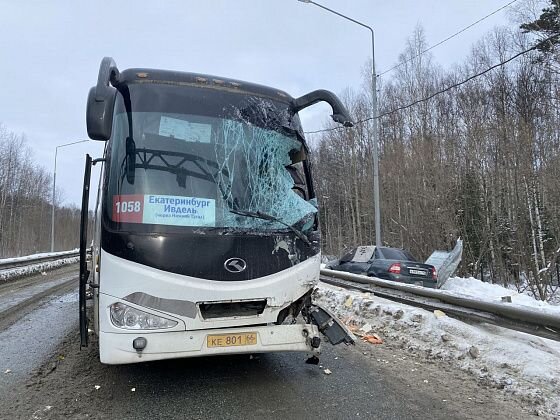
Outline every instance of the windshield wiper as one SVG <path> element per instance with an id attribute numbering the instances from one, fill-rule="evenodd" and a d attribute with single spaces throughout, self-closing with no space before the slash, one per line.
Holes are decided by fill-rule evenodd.
<path id="1" fill-rule="evenodd" d="M 279 223 L 287 227 L 295 233 L 297 237 L 303 241 L 308 245 L 311 246 L 311 243 L 306 235 L 301 231 L 293 226 L 286 223 L 279 218 L 260 211 L 252 212 L 254 211 L 238 210 L 230 209 L 229 211 L 232 213 L 243 216 L 261 219 L 265 220 L 272 221 Z"/>

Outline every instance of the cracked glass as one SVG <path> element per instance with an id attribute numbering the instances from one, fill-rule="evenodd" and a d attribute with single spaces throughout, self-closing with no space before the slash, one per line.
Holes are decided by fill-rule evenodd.
<path id="1" fill-rule="evenodd" d="M 317 208 L 306 199 L 306 186 L 301 187 L 301 179 L 305 179 L 299 160 L 293 156 L 301 156 L 302 144 L 296 134 L 289 129 L 273 129 L 254 124 L 238 112 L 226 118 L 203 115 L 161 112 L 133 112 L 129 114 L 123 112 L 115 115 L 111 153 L 108 206 L 113 220 L 123 223 L 162 224 L 254 230 L 285 230 L 287 225 L 308 229 L 313 225 Z M 232 213 L 231 210 L 265 214 L 278 220 L 266 220 Z M 265 104 L 253 103 L 265 118 L 272 111 Z M 122 209 L 143 212 L 143 216 L 133 218 L 130 213 L 117 215 Z M 135 207 L 126 205 L 127 201 L 143 203 Z"/>

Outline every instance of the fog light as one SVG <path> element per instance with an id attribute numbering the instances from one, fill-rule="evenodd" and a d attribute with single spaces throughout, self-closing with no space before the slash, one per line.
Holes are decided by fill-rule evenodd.
<path id="1" fill-rule="evenodd" d="M 147 343 L 147 339 L 143 337 L 138 337 L 133 340 L 133 347 L 136 351 L 140 352 L 141 351 L 146 347 Z"/>

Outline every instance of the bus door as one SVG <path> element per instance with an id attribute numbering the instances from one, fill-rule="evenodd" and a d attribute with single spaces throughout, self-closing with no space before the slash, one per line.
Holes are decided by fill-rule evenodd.
<path id="1" fill-rule="evenodd" d="M 86 157 L 83 188 L 80 227 L 80 232 L 79 253 L 80 257 L 79 276 L 79 315 L 80 337 L 81 347 L 88 347 L 88 323 L 86 309 L 86 287 L 90 272 L 87 267 L 87 231 L 89 216 L 89 201 L 90 183 L 92 160 L 91 156 L 87 153 Z"/>

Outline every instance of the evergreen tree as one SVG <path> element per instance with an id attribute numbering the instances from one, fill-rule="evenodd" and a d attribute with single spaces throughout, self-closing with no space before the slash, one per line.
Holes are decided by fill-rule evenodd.
<path id="1" fill-rule="evenodd" d="M 541 36 L 544 40 L 539 41 L 537 44 L 537 48 L 544 56 L 548 56 L 554 53 L 558 44 L 560 43 L 560 0 L 550 0 L 551 5 L 548 7 L 543 9 L 540 17 L 532 22 L 520 25 L 522 30 L 527 33 L 533 33 Z"/>

